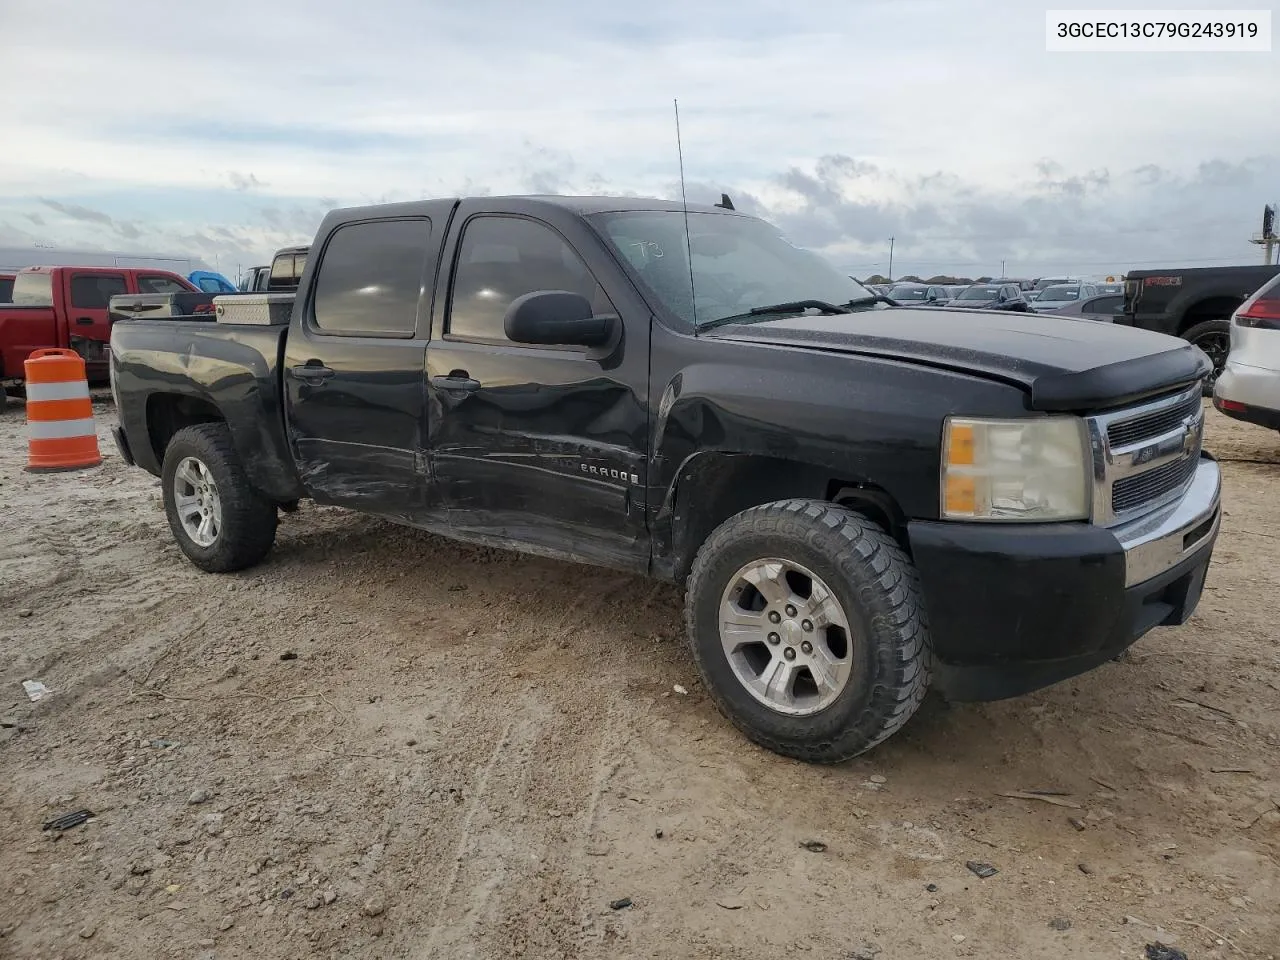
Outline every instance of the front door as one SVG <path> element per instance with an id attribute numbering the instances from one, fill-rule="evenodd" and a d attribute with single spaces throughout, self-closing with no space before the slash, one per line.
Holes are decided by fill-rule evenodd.
<path id="1" fill-rule="evenodd" d="M 314 282 L 299 288 L 300 298 L 286 342 L 284 376 L 289 437 L 304 487 L 315 500 L 410 521 L 432 511 L 424 450 L 425 425 L 424 352 L 429 319 L 424 317 L 421 334 L 418 325 L 421 290 L 430 287 L 439 244 L 430 217 L 419 216 L 360 221 L 342 225 L 330 234 L 318 258 Z"/>
<path id="2" fill-rule="evenodd" d="M 427 362 L 433 421 L 431 440 L 434 468 L 449 510 L 450 523 L 458 534 L 494 544 L 513 543 L 612 567 L 647 570 L 649 550 L 645 519 L 649 313 L 636 311 L 630 299 L 611 300 L 599 280 L 603 252 L 582 235 L 579 242 L 596 261 L 596 270 L 565 236 L 578 221 L 566 221 L 563 232 L 536 218 L 505 215 L 474 201 L 455 220 L 449 243 L 455 268 L 440 335 L 428 345 Z M 508 305 L 519 296 L 539 290 L 578 291 L 590 300 L 597 315 L 616 314 L 624 307 L 625 334 L 618 343 L 604 348 L 534 346 L 510 342 L 502 324 Z"/>

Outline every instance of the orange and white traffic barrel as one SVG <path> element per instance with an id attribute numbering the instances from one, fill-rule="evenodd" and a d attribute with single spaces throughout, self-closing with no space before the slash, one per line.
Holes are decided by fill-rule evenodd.
<path id="1" fill-rule="evenodd" d="M 100 464 L 101 458 L 83 358 L 73 350 L 62 348 L 43 348 L 33 352 L 24 363 L 29 453 L 27 471 L 46 472 L 82 469 Z"/>

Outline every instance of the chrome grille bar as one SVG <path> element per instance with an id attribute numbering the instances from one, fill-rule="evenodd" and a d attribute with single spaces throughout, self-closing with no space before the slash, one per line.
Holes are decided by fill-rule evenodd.
<path id="1" fill-rule="evenodd" d="M 1184 493 L 1191 480 L 1201 449 L 1204 422 L 1200 387 L 1198 383 L 1193 387 L 1128 408 L 1086 417 L 1093 459 L 1093 521 L 1105 526 L 1124 522 L 1176 499 Z"/>

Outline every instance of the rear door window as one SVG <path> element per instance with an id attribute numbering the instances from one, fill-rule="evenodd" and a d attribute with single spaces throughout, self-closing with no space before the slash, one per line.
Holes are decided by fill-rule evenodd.
<path id="1" fill-rule="evenodd" d="M 92 273 L 79 273 L 73 275 L 70 282 L 71 307 L 79 309 L 107 309 L 110 297 L 128 293 L 124 274 Z"/>
<path id="2" fill-rule="evenodd" d="M 416 330 L 416 318 L 432 224 L 425 218 L 352 223 L 338 228 L 326 244 L 316 276 L 311 325 L 322 334 L 373 337 L 411 337 Z"/>

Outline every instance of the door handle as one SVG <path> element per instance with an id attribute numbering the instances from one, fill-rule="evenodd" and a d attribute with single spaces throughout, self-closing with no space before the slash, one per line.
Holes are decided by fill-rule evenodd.
<path id="1" fill-rule="evenodd" d="M 294 375 L 301 380 L 318 382 L 326 379 L 334 375 L 335 371 L 319 361 L 309 361 L 305 364 L 296 365 L 291 368 Z"/>
<path id="2" fill-rule="evenodd" d="M 437 376 L 430 379 L 431 385 L 441 391 L 453 393 L 472 393 L 480 389 L 481 383 L 474 379 L 464 376 Z"/>
<path id="3" fill-rule="evenodd" d="M 91 317 L 80 317 L 76 319 L 77 325 L 89 326 L 93 325 L 94 321 Z"/>

